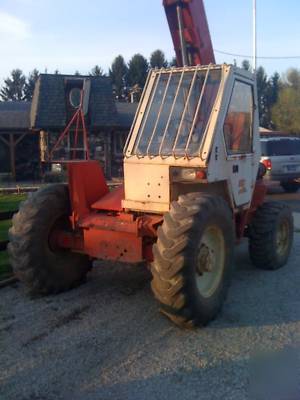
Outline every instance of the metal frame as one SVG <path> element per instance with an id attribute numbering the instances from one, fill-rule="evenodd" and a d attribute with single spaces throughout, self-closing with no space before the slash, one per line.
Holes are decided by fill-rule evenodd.
<path id="1" fill-rule="evenodd" d="M 146 81 L 142 94 L 139 104 L 137 108 L 133 122 L 131 126 L 131 128 L 126 140 L 124 147 L 123 152 L 124 157 L 126 157 L 126 150 L 129 144 L 130 139 L 133 132 L 133 130 L 138 118 L 141 113 L 141 107 L 146 94 L 149 82 L 152 75 L 152 70 L 148 73 Z"/>
<path id="2" fill-rule="evenodd" d="M 225 138 L 224 125 L 224 123 L 222 128 L 224 139 L 225 149 L 226 151 L 227 159 L 234 159 L 238 158 L 242 156 L 243 157 L 252 156 L 253 152 L 253 148 L 254 128 L 254 120 L 255 106 L 256 108 L 255 101 L 255 96 L 253 88 L 253 81 L 252 83 L 244 79 L 244 80 L 240 78 L 236 78 L 234 84 L 235 87 L 235 82 L 239 82 L 244 84 L 250 86 L 252 94 L 252 103 L 251 124 L 252 128 L 251 133 L 251 152 L 247 152 L 231 153 L 228 150 L 227 144 Z M 232 91 L 228 105 L 225 115 L 227 116 L 231 102 L 233 94 L 233 91 Z"/>
<path id="3" fill-rule="evenodd" d="M 145 128 L 146 123 L 151 109 L 152 107 L 153 102 L 159 82 L 162 71 L 160 71 L 155 83 L 155 87 L 151 94 L 151 99 L 146 113 L 143 118 L 142 123 L 142 127 L 141 132 L 143 132 Z M 138 153 L 138 149 L 142 136 L 142 134 L 140 134 L 138 139 L 134 146 L 136 150 L 136 154 L 138 158 L 143 158 L 145 155 L 140 156 Z"/>
<path id="4" fill-rule="evenodd" d="M 200 66 L 194 67 L 189 67 L 165 69 L 150 72 L 155 79 L 155 86 L 151 85 L 150 96 L 145 95 L 140 106 L 140 110 L 144 109 L 143 113 L 147 107 L 146 113 L 140 122 L 135 117 L 135 124 L 133 124 L 129 137 L 126 143 L 125 153 L 127 158 L 135 156 L 139 159 L 147 157 L 152 159 L 158 157 L 165 159 L 171 156 L 175 158 L 190 158 L 200 157 L 200 153 L 198 156 L 190 156 L 188 153 L 188 147 L 190 143 L 192 135 L 196 125 L 197 118 L 202 102 L 204 95 L 210 72 L 214 70 L 221 70 L 223 66 L 217 66 L 209 65 L 204 67 Z M 188 136 L 188 141 L 183 154 L 176 154 L 176 148 L 184 119 L 189 105 L 189 101 L 193 90 L 197 75 L 200 71 L 206 71 L 206 75 L 199 97 L 193 120 L 192 126 Z M 172 150 L 169 155 L 161 153 L 162 151 L 170 124 L 182 85 L 185 74 L 192 71 L 193 75 L 182 114 L 180 117 L 180 123 L 173 141 Z M 143 137 L 145 128 L 152 106 L 157 89 L 162 75 L 168 73 L 169 76 L 160 107 L 148 145 L 145 154 L 139 154 L 138 148 Z M 180 77 L 168 119 L 163 133 L 161 142 L 159 147 L 158 154 L 152 155 L 149 152 L 155 136 L 162 111 L 165 104 L 165 101 L 171 80 L 175 73 L 180 74 Z M 202 142 L 198 144 L 201 149 Z M 222 79 L 222 75 L 221 77 L 220 86 Z"/>
<path id="5" fill-rule="evenodd" d="M 76 151 L 84 151 L 84 160 L 90 160 L 90 153 L 88 141 L 88 132 L 86 126 L 84 112 L 84 97 L 85 93 L 84 88 L 81 91 L 80 105 L 74 114 L 64 130 L 60 135 L 54 146 L 49 154 L 49 161 L 53 163 L 62 163 L 66 160 L 54 159 L 54 154 L 58 149 L 63 140 L 67 137 L 70 138 L 72 126 L 75 124 L 74 142 L 74 147 L 69 149 L 72 150 L 72 160 L 76 160 Z M 78 139 L 80 130 L 81 125 L 82 131 L 84 148 L 80 149 L 77 147 L 78 143 Z"/>
<path id="6" fill-rule="evenodd" d="M 149 152 L 151 146 L 156 132 L 157 130 L 158 123 L 161 115 L 166 98 L 166 97 L 173 74 L 173 68 L 170 73 L 169 76 L 165 90 L 160 108 L 156 120 L 152 134 L 148 145 L 146 151 L 147 156 L 150 157 Z M 158 78 L 158 82 L 161 78 L 161 73 Z M 144 127 L 145 129 L 145 124 Z"/>
<path id="7" fill-rule="evenodd" d="M 196 69 L 193 76 L 190 88 L 185 105 L 182 115 L 180 123 L 178 129 L 173 146 L 172 150 L 172 154 L 176 159 L 175 149 L 177 145 L 179 137 L 179 134 L 181 131 L 183 123 L 188 107 L 192 92 L 194 88 L 195 83 L 198 72 L 198 69 Z"/>
<path id="8" fill-rule="evenodd" d="M 172 105 L 170 112 L 169 118 L 168 118 L 165 130 L 163 135 L 161 144 L 160 145 L 158 155 L 161 157 L 165 157 L 160 153 L 162 153 L 162 149 L 165 139 L 166 135 L 168 131 L 169 127 L 172 117 L 174 111 L 175 105 L 177 101 L 180 90 L 182 83 L 185 71 L 186 71 L 186 67 L 184 67 L 182 71 L 180 79 L 178 85 L 177 89 Z"/>
<path id="9" fill-rule="evenodd" d="M 197 118 L 201 107 L 204 94 L 206 86 L 210 71 L 210 67 L 212 66 L 208 66 L 208 67 L 205 79 L 201 92 L 198 103 L 195 113 L 191 129 L 189 135 L 187 143 L 185 149 L 185 157 L 188 158 L 187 150 L 189 146 L 196 124 Z M 204 136 L 204 134 L 201 142 L 199 145 L 199 149 L 200 149 L 202 141 L 203 141 Z"/>

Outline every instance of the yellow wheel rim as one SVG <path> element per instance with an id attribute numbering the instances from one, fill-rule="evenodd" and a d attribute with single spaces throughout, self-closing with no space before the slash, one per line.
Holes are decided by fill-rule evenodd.
<path id="1" fill-rule="evenodd" d="M 277 248 L 277 252 L 279 256 L 284 257 L 288 251 L 289 245 L 290 230 L 289 223 L 287 220 L 283 220 L 280 224 L 277 232 L 276 239 Z"/>

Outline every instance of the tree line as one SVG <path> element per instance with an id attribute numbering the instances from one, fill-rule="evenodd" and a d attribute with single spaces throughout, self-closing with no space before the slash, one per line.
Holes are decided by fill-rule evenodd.
<path id="1" fill-rule="evenodd" d="M 111 78 L 116 98 L 120 100 L 125 100 L 132 87 L 136 86 L 143 88 L 150 68 L 160 68 L 176 65 L 176 60 L 167 61 L 164 53 L 160 50 L 155 50 L 151 55 L 149 61 L 142 54 L 135 54 L 127 64 L 124 58 L 121 54 L 115 58 L 112 63 L 107 75 L 98 64 L 88 73 L 91 76 L 108 76 Z M 26 77 L 21 69 L 16 68 L 12 71 L 9 77 L 6 78 L 3 85 L 0 89 L 0 99 L 3 101 L 31 101 L 35 85 L 40 73 L 36 68 Z M 79 76 L 82 74 L 78 71 L 74 71 L 74 75 Z M 60 74 L 59 70 L 55 70 L 53 74 Z M 49 73 L 46 69 L 45 73 Z"/>
<path id="2" fill-rule="evenodd" d="M 276 129 L 292 133 L 300 134 L 300 70 L 295 69 L 291 69 L 281 76 L 276 72 L 269 77 L 264 69 L 261 65 L 257 70 L 258 103 L 260 119 L 260 125 L 265 128 Z M 176 66 L 176 59 L 167 60 L 163 51 L 159 50 L 155 50 L 151 55 L 149 60 L 141 54 L 135 54 L 127 63 L 122 55 L 117 56 L 113 61 L 106 75 L 102 68 L 97 65 L 88 73 L 92 76 L 110 76 L 113 85 L 115 98 L 120 101 L 128 101 L 129 92 L 135 87 L 143 88 L 150 68 L 158 68 Z M 27 78 L 19 68 L 12 71 L 10 76 L 4 80 L 4 84 L 0 90 L 0 98 L 4 101 L 19 101 L 23 100 L 28 101 L 32 99 L 35 83 L 39 75 L 39 71 L 35 68 Z M 251 69 L 250 61 L 244 60 L 241 66 L 247 70 Z M 75 71 L 75 75 L 81 76 L 80 71 Z M 59 74 L 58 69 L 54 73 Z"/>
<path id="3" fill-rule="evenodd" d="M 256 74 L 257 80 L 258 102 L 260 121 L 260 126 L 266 128 L 274 130 L 278 130 L 299 135 L 300 131 L 300 71 L 295 68 L 291 68 L 281 76 L 276 71 L 272 76 L 268 77 L 264 68 L 261 65 L 257 70 Z M 242 67 L 247 70 L 251 68 L 250 64 L 247 60 L 243 60 Z"/>

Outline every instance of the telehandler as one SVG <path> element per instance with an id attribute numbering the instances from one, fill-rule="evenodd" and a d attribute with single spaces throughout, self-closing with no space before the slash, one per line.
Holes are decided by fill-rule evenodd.
<path id="1" fill-rule="evenodd" d="M 283 204 L 265 201 L 266 189 L 262 179 L 265 170 L 260 163 L 260 144 L 256 81 L 255 74 L 230 65 L 215 65 L 214 58 L 202 0 L 164 0 L 176 52 L 179 67 L 150 71 L 124 151 L 124 185 L 110 192 L 98 161 L 73 160 L 67 163 L 68 185 L 52 185 L 41 189 L 28 198 L 14 217 L 10 233 L 9 254 L 15 274 L 34 293 L 50 294 L 68 290 L 83 282 L 95 259 L 132 263 L 146 262 L 151 265 L 153 293 L 160 304 L 161 311 L 177 324 L 184 327 L 204 325 L 216 317 L 223 303 L 232 277 L 234 246 L 246 236 L 249 240 L 249 251 L 252 262 L 259 268 L 274 270 L 283 266 L 288 260 L 293 240 L 293 221 L 290 209 Z"/>

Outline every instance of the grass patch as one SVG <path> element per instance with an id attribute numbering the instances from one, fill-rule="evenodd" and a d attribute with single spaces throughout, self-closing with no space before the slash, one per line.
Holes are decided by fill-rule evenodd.
<path id="1" fill-rule="evenodd" d="M 12 194 L 8 195 L 0 195 L 0 212 L 3 211 L 13 211 L 17 209 L 18 209 L 19 204 L 22 200 L 26 199 L 27 195 L 25 194 Z"/>
<path id="2" fill-rule="evenodd" d="M 11 220 L 8 220 L 4 221 L 0 221 L 0 241 L 4 241 L 8 239 L 8 231 L 11 225 Z"/>
<path id="3" fill-rule="evenodd" d="M 12 211 L 17 210 L 20 202 L 26 198 L 26 195 L 21 195 L 13 194 L 11 195 L 0 195 L 0 211 Z M 0 280 L 4 279 L 10 276 L 11 272 L 11 268 L 9 262 L 8 256 L 6 252 L 0 252 Z M 8 239 L 8 231 L 11 225 L 10 219 L 5 221 L 0 221 L 0 241 L 4 241 Z"/>

